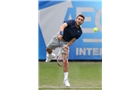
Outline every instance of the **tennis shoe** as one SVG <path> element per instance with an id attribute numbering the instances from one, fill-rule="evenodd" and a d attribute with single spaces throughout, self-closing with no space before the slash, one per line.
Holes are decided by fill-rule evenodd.
<path id="1" fill-rule="evenodd" d="M 65 79 L 63 83 L 66 85 L 64 86 L 70 87 L 70 84 L 68 79 Z"/>
<path id="2" fill-rule="evenodd" d="M 47 58 L 45 62 L 49 62 L 54 58 L 55 58 L 56 55 L 52 53 L 53 54 L 47 54 L 46 58 Z"/>

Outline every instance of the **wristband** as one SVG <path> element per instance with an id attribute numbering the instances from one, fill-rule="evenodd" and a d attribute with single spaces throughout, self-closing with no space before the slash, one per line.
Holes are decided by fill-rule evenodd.
<path id="1" fill-rule="evenodd" d="M 63 31 L 60 31 L 60 35 L 63 35 Z"/>

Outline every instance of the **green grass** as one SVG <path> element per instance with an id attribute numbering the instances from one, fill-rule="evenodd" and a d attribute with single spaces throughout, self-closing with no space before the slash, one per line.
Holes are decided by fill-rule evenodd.
<path id="1" fill-rule="evenodd" d="M 56 62 L 48 62 L 50 63 L 43 62 L 39 62 L 39 90 L 64 90 L 68 89 L 73 90 L 102 90 L 102 62 L 69 62 L 69 81 L 72 87 L 68 88 L 63 85 L 63 68 L 59 67 Z"/>

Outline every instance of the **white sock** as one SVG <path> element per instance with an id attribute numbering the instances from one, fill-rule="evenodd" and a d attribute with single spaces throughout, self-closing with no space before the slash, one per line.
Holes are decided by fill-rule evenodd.
<path id="1" fill-rule="evenodd" d="M 68 79 L 68 72 L 64 72 L 64 80 Z"/>

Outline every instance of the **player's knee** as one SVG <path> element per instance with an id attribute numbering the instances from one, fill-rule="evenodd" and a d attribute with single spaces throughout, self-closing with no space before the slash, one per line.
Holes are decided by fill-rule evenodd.
<path id="1" fill-rule="evenodd" d="M 63 59 L 65 61 L 69 58 L 67 58 L 65 53 Z"/>
<path id="2" fill-rule="evenodd" d="M 64 49 L 65 54 L 68 55 L 68 49 Z"/>
<path id="3" fill-rule="evenodd" d="M 68 64 L 68 60 L 66 58 L 64 61 L 64 65 L 67 65 Z"/>
<path id="4" fill-rule="evenodd" d="M 52 51 L 52 49 L 46 48 L 46 51 L 49 53 L 53 52 Z"/>
<path id="5" fill-rule="evenodd" d="M 46 48 L 46 51 L 50 51 L 52 49 Z"/>

